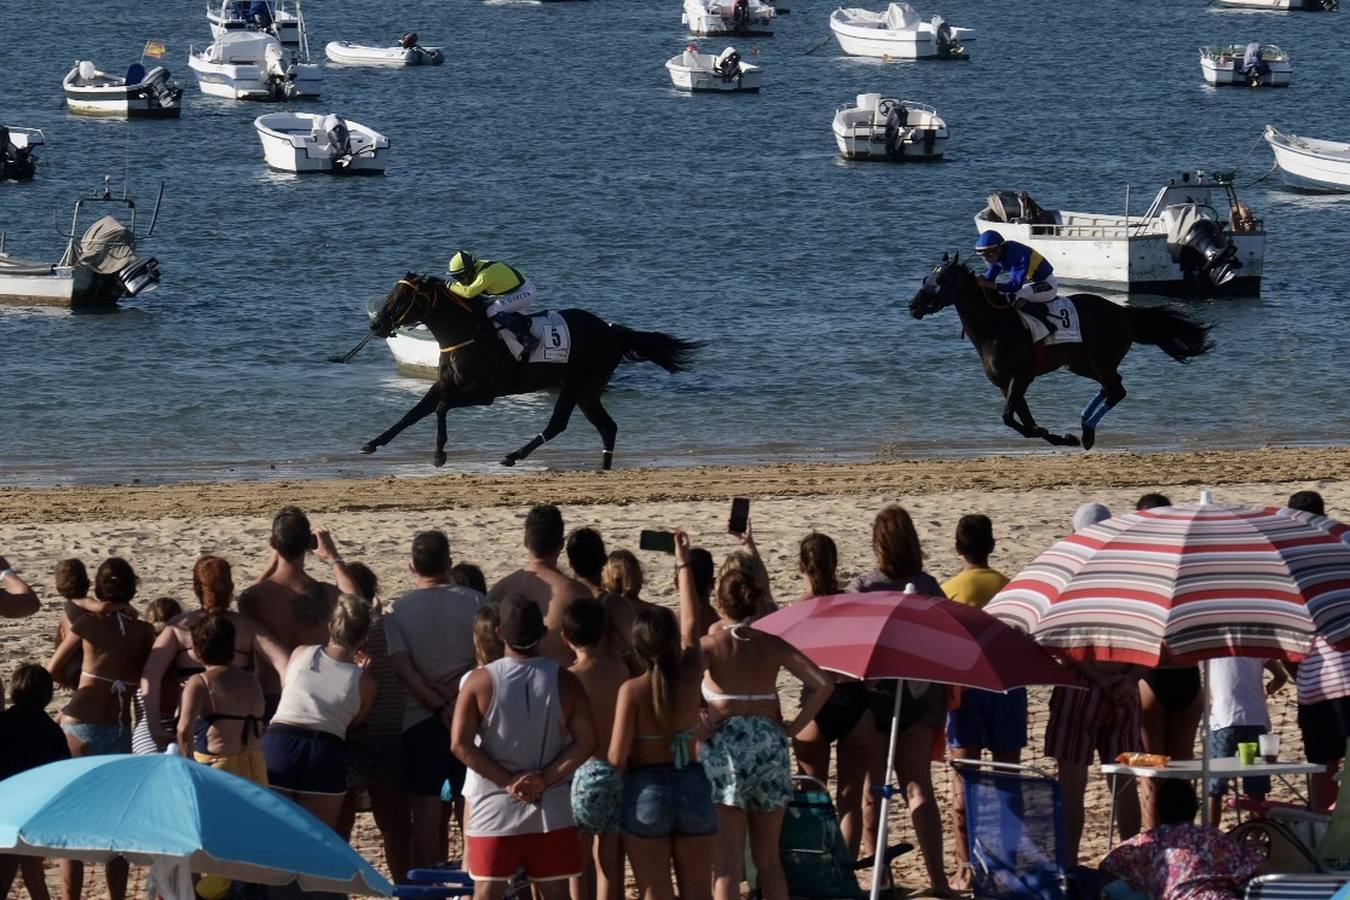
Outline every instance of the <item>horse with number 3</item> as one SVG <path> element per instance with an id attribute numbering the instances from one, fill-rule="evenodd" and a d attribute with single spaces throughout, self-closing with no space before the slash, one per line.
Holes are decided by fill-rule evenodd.
<path id="1" fill-rule="evenodd" d="M 1036 347 L 1019 314 L 998 292 L 978 286 L 975 273 L 958 258 L 946 257 L 928 276 L 908 306 L 916 320 L 954 305 L 965 332 L 978 352 L 987 377 L 1005 395 L 1003 422 L 1027 438 L 1040 438 L 1056 446 L 1078 446 L 1081 439 L 1071 434 L 1056 434 L 1036 424 L 1026 400 L 1027 389 L 1036 377 L 1061 368 L 1099 383 L 1101 389 L 1081 413 L 1082 446 L 1089 450 L 1095 443 L 1096 429 L 1104 416 L 1126 396 L 1118 367 L 1134 342 L 1156 346 L 1181 364 L 1211 351 L 1210 325 L 1198 322 L 1171 307 L 1122 306 L 1093 294 L 1070 295 L 1078 313 L 1082 341 Z"/>
<path id="2" fill-rule="evenodd" d="M 438 379 L 422 399 L 394 425 L 361 448 L 362 453 L 371 453 L 408 427 L 434 411 L 438 419 L 434 465 L 446 463 L 447 413 L 451 408 L 490 404 L 498 397 L 556 388 L 559 392 L 551 418 L 541 433 L 502 459 L 502 465 L 512 466 L 565 429 L 574 409 L 578 407 L 603 437 L 602 469 L 611 469 L 617 426 L 601 404 L 602 395 L 619 364 L 624 361 L 650 361 L 675 374 L 686 369 L 701 342 L 687 341 L 659 332 L 638 331 L 609 323 L 582 309 L 560 310 L 572 338 L 567 362 L 521 362 L 513 358 L 497 336 L 482 307 L 450 292 L 443 278 L 409 273 L 397 282 L 370 324 L 375 337 L 388 338 L 399 328 L 424 323 L 441 346 Z"/>

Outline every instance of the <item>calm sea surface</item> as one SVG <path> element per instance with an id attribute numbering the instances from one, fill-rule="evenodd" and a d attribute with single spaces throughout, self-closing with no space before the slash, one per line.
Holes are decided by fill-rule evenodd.
<path id="1" fill-rule="evenodd" d="M 398 376 L 387 348 L 374 342 L 348 366 L 324 362 L 364 335 L 366 300 L 386 293 L 405 270 L 439 272 L 458 245 L 523 267 L 540 286 L 543 306 L 585 306 L 614 321 L 708 341 L 693 372 L 674 378 L 649 365 L 622 367 L 606 402 L 620 427 L 617 465 L 868 457 L 883 449 L 940 454 L 1039 449 L 999 423 L 1001 404 L 951 312 L 918 323 L 903 308 L 942 251 L 972 245 L 972 216 L 996 188 L 1027 189 L 1043 205 L 1107 212 L 1143 210 L 1164 180 L 1186 168 L 1239 169 L 1238 186 L 1260 179 L 1272 163 L 1264 144 L 1245 157 L 1267 121 L 1297 133 L 1350 141 L 1345 74 L 1350 15 L 1225 12 L 1198 0 L 1066 3 L 1061 0 L 925 0 L 919 10 L 979 29 L 971 63 L 886 63 L 843 57 L 829 38 L 826 0 L 792 0 L 773 37 L 740 45 L 766 73 L 761 95 L 692 97 L 673 91 L 662 63 L 688 43 L 677 0 L 593 0 L 579 3 L 305 0 L 313 51 L 335 38 L 386 44 L 407 28 L 447 50 L 446 66 L 402 71 L 325 67 L 323 97 L 299 109 L 340 113 L 389 134 L 393 161 L 383 179 L 295 178 L 266 170 L 251 119 L 275 107 L 203 98 L 186 64 L 188 45 L 210 41 L 202 3 L 8 3 L 0 33 L 0 122 L 45 128 L 48 142 L 35 183 L 0 185 L 0 224 L 14 253 L 54 259 L 74 199 L 129 171 L 132 190 L 148 207 L 161 177 L 169 184 L 152 251 L 164 272 L 163 287 L 105 316 L 0 307 L 0 484 L 428 472 L 435 426 L 430 418 L 371 458 L 354 451 L 398 417 L 427 384 Z M 1287 193 L 1273 176 L 1241 193 L 1269 229 L 1263 296 L 1192 304 L 1193 311 L 1216 322 L 1217 352 L 1184 370 L 1153 348 L 1137 347 L 1124 363 L 1129 399 L 1103 423 L 1102 448 L 1182 448 L 1344 440 L 1350 426 L 1342 369 L 1350 326 L 1345 270 L 1350 241 L 1350 199 Z M 953 131 L 946 163 L 918 167 L 841 162 L 828 129 L 834 107 L 867 90 L 935 104 Z M 68 115 L 61 106 L 60 80 L 77 57 L 115 72 L 136 59 L 147 37 L 169 44 L 168 63 L 187 92 L 180 122 L 101 121 Z M 484 469 L 543 427 L 553 398 L 537 394 L 451 415 L 451 468 Z M 1293 56 L 1294 86 L 1284 90 L 1208 89 L 1197 65 L 1200 44 L 1253 39 L 1276 43 Z M 1037 381 L 1029 400 L 1043 424 L 1068 428 L 1096 387 L 1062 373 Z M 599 439 L 579 414 L 568 432 L 531 458 L 534 466 L 576 467 L 598 460 Z"/>

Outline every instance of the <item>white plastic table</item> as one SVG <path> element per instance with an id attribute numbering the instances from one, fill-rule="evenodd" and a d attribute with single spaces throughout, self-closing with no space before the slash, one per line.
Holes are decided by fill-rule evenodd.
<path id="1" fill-rule="evenodd" d="M 1259 759 L 1248 765 L 1242 764 L 1237 757 L 1217 757 L 1209 759 L 1208 774 L 1210 778 L 1245 778 L 1272 775 L 1292 790 L 1299 800 L 1306 804 L 1311 793 L 1311 775 L 1326 771 L 1327 766 L 1297 761 L 1281 761 L 1267 763 Z M 1101 772 L 1110 778 L 1112 800 L 1108 831 L 1108 841 L 1114 833 L 1115 803 L 1118 776 L 1129 775 L 1146 778 L 1165 778 L 1195 781 L 1204 777 L 1201 759 L 1173 761 L 1162 767 L 1132 766 L 1113 763 L 1100 765 Z M 1308 792 L 1306 796 L 1290 783 L 1287 776 L 1306 775 L 1308 782 Z M 1201 796 L 1202 810 L 1208 810 Z"/>

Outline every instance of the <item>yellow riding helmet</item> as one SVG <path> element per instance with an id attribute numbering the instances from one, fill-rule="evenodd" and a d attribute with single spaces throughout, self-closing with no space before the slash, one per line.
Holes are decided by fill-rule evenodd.
<path id="1" fill-rule="evenodd" d="M 474 271 L 477 263 L 476 259 L 467 251 L 460 250 L 456 252 L 451 259 L 448 265 L 448 270 L 451 275 L 460 278 Z"/>

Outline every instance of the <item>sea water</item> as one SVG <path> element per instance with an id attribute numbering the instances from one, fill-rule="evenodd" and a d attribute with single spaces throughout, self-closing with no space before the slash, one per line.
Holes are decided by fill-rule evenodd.
<path id="1" fill-rule="evenodd" d="M 1102 423 L 1102 449 L 1189 448 L 1342 441 L 1350 424 L 1340 368 L 1350 320 L 1346 283 L 1350 198 L 1291 194 L 1269 175 L 1270 151 L 1254 145 L 1267 121 L 1299 134 L 1349 141 L 1345 56 L 1350 14 L 1272 14 L 1221 10 L 1198 0 L 1094 3 L 923 0 L 918 11 L 979 30 L 970 62 L 887 62 L 844 57 L 828 35 L 829 2 L 790 0 L 772 38 L 695 41 L 714 53 L 731 42 L 765 73 L 759 95 L 686 95 L 673 90 L 663 64 L 689 44 L 677 0 L 592 0 L 574 3 L 306 0 L 312 52 L 324 67 L 323 98 L 293 108 L 341 115 L 383 131 L 393 144 L 387 176 L 363 179 L 300 178 L 267 170 L 251 120 L 280 106 L 204 98 L 187 66 L 188 47 L 210 42 L 203 3 L 8 3 L 0 33 L 0 122 L 45 129 L 48 142 L 34 183 L 0 185 L 0 224 L 12 253 L 54 260 L 75 198 L 98 189 L 105 173 L 140 199 L 143 226 L 161 178 L 167 182 L 163 212 L 146 250 L 160 259 L 164 286 L 103 316 L 0 306 L 0 481 L 13 484 L 428 472 L 435 425 L 428 419 L 370 458 L 355 451 L 403 414 L 429 383 L 398 375 L 388 348 L 375 341 L 348 366 L 325 362 L 366 333 L 365 307 L 408 271 L 441 272 L 456 247 L 512 263 L 539 285 L 541 307 L 585 307 L 615 322 L 708 342 L 690 372 L 673 377 L 649 364 L 621 366 L 604 401 L 619 425 L 618 466 L 1041 450 L 1000 424 L 1001 403 L 951 311 L 915 322 L 905 306 L 941 254 L 973 245 L 973 216 L 995 189 L 1028 190 L 1041 205 L 1104 212 L 1143 211 L 1164 180 L 1188 169 L 1237 170 L 1240 193 L 1269 231 L 1261 297 L 1186 303 L 1190 313 L 1214 322 L 1215 352 L 1184 369 L 1152 347 L 1135 347 L 1122 367 L 1129 398 Z M 829 127 L 834 108 L 867 91 L 934 104 L 952 129 L 947 161 L 930 166 L 840 161 Z M 76 58 L 115 72 L 137 59 L 147 38 L 168 44 L 166 62 L 186 91 L 181 121 L 104 121 L 63 111 L 60 80 Z M 483 469 L 543 428 L 553 397 L 541 393 L 450 413 L 450 468 Z M 1197 48 L 1250 39 L 1278 44 L 1293 57 L 1293 87 L 1268 91 L 1204 86 Z M 323 43 L 338 39 L 388 45 L 409 28 L 448 56 L 443 67 L 390 70 L 334 67 L 323 60 Z M 1060 372 L 1037 380 L 1028 399 L 1042 425 L 1071 428 L 1096 385 Z M 600 439 L 578 413 L 568 431 L 529 460 L 533 466 L 582 467 L 599 462 Z"/>

